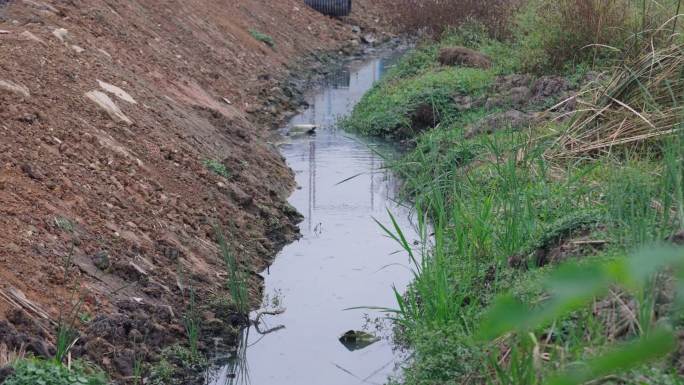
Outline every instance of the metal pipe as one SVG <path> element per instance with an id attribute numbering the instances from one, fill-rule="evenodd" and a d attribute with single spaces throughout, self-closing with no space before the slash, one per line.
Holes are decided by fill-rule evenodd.
<path id="1" fill-rule="evenodd" d="M 347 16 L 350 14 L 352 7 L 352 0 L 305 0 L 304 2 L 309 6 L 319 12 L 329 16 L 339 17 L 343 16 Z"/>

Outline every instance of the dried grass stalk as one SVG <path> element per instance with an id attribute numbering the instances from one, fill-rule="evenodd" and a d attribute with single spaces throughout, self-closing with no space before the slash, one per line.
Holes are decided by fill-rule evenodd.
<path id="1" fill-rule="evenodd" d="M 674 45 L 663 49 L 649 51 L 633 63 L 617 68 L 607 82 L 593 84 L 578 97 L 578 110 L 568 130 L 561 135 L 554 146 L 547 152 L 547 156 L 554 158 L 587 155 L 599 155 L 605 152 L 610 152 L 614 147 L 640 144 L 678 132 L 682 129 L 684 86 L 684 46 Z"/>

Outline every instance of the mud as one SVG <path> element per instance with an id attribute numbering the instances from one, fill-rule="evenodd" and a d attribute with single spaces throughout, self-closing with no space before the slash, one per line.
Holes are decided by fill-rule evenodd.
<path id="1" fill-rule="evenodd" d="M 315 63 L 321 52 L 334 52 L 329 61 L 361 49 L 361 31 L 382 36 L 381 8 L 358 0 L 355 14 L 343 21 L 324 17 L 292 0 L 273 2 L 246 0 L 231 2 L 204 0 L 162 2 L 141 0 L 113 3 L 97 0 L 2 2 L 0 15 L 0 51 L 0 81 L 13 87 L 0 87 L 0 290 L 0 341 L 19 346 L 39 341 L 35 354 L 50 355 L 57 323 L 69 321 L 82 333 L 73 353 L 89 357 L 118 378 L 130 375 L 132 356 L 153 360 L 162 348 L 185 338 L 180 322 L 191 287 L 205 305 L 226 298 L 224 265 L 215 242 L 215 226 L 222 227 L 243 269 L 251 273 L 250 290 L 255 303 L 260 302 L 262 282 L 256 273 L 267 267 L 281 247 L 299 237 L 298 223 L 302 218 L 285 200 L 294 187 L 293 173 L 269 142 L 271 134 L 265 127 L 281 120 L 299 104 L 300 81 L 281 87 L 293 72 Z M 271 33 L 277 45 L 272 48 L 250 37 L 250 28 Z M 209 160 L 223 166 L 225 173 L 217 173 L 207 166 Z M 24 318 L 38 325 L 36 330 L 24 330 Z M 302 57 L 312 58 L 295 67 L 287 66 Z M 317 72 L 324 72 L 326 63 L 320 63 Z M 97 92 L 99 103 L 88 98 Z M 66 317 L 77 310 L 78 317 Z"/>

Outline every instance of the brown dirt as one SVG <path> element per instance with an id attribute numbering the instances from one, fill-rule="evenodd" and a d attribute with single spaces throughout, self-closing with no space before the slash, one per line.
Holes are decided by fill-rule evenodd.
<path id="1" fill-rule="evenodd" d="M 121 2 L 102 0 L 0 1 L 0 293 L 22 293 L 27 297 L 23 305 L 0 298 L 0 319 L 6 319 L 20 307 L 38 321 L 42 313 L 55 322 L 81 298 L 80 313 L 96 316 L 90 328 L 83 326 L 85 347 L 91 346 L 97 361 L 111 371 L 127 372 L 117 355 L 130 356 L 130 351 L 114 348 L 140 334 L 159 333 L 154 350 L 183 336 L 177 321 L 183 308 L 182 289 L 192 285 L 204 301 L 225 297 L 225 268 L 215 246 L 214 223 L 221 225 L 244 268 L 254 273 L 263 270 L 282 246 L 296 238 L 299 216 L 285 202 L 295 183 L 281 156 L 267 142 L 268 131 L 256 123 L 281 117 L 291 95 L 277 87 L 288 75 L 287 64 L 316 51 L 349 51 L 360 44 L 360 35 L 382 29 L 381 9 L 365 0 L 356 0 L 354 15 L 342 21 L 320 15 L 296 0 L 265 1 L 261 0 L 133 0 Z M 93 91 L 103 91 L 120 110 L 107 113 L 84 95 Z M 135 104 L 100 88 L 98 80 L 119 87 L 134 99 Z M 251 37 L 251 28 L 271 35 L 276 43 L 274 49 Z M 208 170 L 206 160 L 219 160 L 230 173 L 224 177 Z M 352 25 L 361 25 L 362 33 L 352 31 Z M 45 319 L 40 327 L 53 328 Z M 268 98 L 276 94 L 279 104 Z"/>
<path id="2" fill-rule="evenodd" d="M 438 57 L 440 64 L 447 66 L 459 66 L 486 69 L 491 68 L 492 64 L 490 58 L 479 52 L 463 47 L 445 47 L 440 50 Z"/>

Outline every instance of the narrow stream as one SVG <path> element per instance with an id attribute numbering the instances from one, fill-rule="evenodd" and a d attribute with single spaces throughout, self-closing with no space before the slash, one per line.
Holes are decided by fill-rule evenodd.
<path id="1" fill-rule="evenodd" d="M 402 354 L 395 351 L 388 328 L 377 328 L 376 320 L 386 317 L 382 312 L 367 309 L 344 310 L 357 307 L 393 307 L 397 304 L 391 287 L 403 291 L 411 278 L 407 258 L 394 241 L 385 236 L 373 217 L 384 223 L 390 223 L 387 208 L 393 213 L 410 239 L 415 238 L 411 225 L 409 210 L 395 203 L 396 178 L 383 167 L 383 160 L 374 151 L 391 151 L 390 146 L 353 135 L 335 126 L 338 117 L 348 114 L 355 104 L 396 59 L 397 53 L 355 63 L 329 77 L 325 86 L 310 96 L 310 107 L 292 120 L 290 127 L 299 124 L 317 124 L 319 128 L 314 135 L 291 136 L 280 148 L 290 167 L 295 171 L 298 188 L 290 198 L 290 203 L 306 217 L 300 226 L 303 238 L 285 248 L 268 271 L 263 272 L 267 297 L 264 305 L 272 309 L 273 303 L 287 310 L 282 314 L 263 318 L 270 327 L 284 325 L 283 329 L 264 335 L 250 329 L 240 363 L 225 367 L 212 384 L 293 385 L 328 385 L 383 384 L 394 375 Z M 337 339 L 348 330 L 367 330 L 385 338 L 363 349 L 350 351 Z"/>

